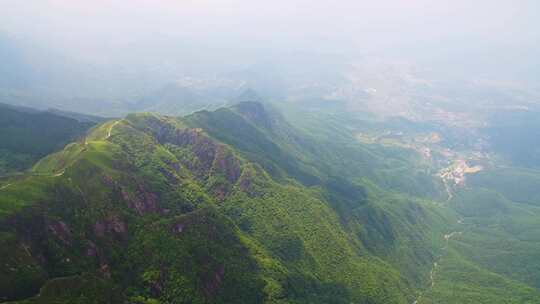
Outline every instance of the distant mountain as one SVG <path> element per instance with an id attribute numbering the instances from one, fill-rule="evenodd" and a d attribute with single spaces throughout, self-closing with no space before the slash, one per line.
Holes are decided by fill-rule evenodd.
<path id="1" fill-rule="evenodd" d="M 63 114 L 45 111 L 41 111 L 30 108 L 0 104 L 0 174 L 2 175 L 31 168 L 32 164 L 44 156 L 50 153 L 60 149 L 68 143 L 80 137 L 91 127 L 98 122 L 88 119 L 81 119 L 86 116 L 81 115 L 79 120 L 74 119 Z M 74 113 L 69 116 L 76 116 Z"/>
<path id="2" fill-rule="evenodd" d="M 46 111 L 49 113 L 51 113 L 56 115 L 74 119 L 82 123 L 98 123 L 103 122 L 107 120 L 107 118 L 102 117 L 94 115 L 84 114 L 75 112 L 65 111 L 53 108 L 51 108 Z"/>
<path id="3" fill-rule="evenodd" d="M 265 101 L 263 99 L 255 90 L 251 89 L 247 89 L 243 91 L 242 92 L 236 99 L 237 102 L 261 102 Z"/>
<path id="4" fill-rule="evenodd" d="M 220 98 L 219 95 L 212 94 L 201 89 L 195 89 L 174 83 L 171 83 L 157 90 L 150 92 L 130 106 L 133 111 L 148 111 L 172 115 L 183 115 L 191 113 L 198 110 L 207 109 L 213 109 L 223 105 L 226 101 Z"/>

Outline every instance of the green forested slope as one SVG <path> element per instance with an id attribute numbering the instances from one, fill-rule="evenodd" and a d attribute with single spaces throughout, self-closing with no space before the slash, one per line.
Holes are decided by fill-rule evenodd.
<path id="1" fill-rule="evenodd" d="M 86 138 L 42 159 L 33 168 L 33 174 L 3 186 L 0 190 L 0 250 L 5 262 L 0 264 L 0 299 L 30 303 L 411 303 L 415 302 L 453 303 L 443 282 L 454 277 L 436 271 L 437 283 L 432 288 L 430 274 L 436 261 L 444 268 L 455 264 L 442 262 L 456 256 L 459 263 L 472 266 L 471 279 L 480 279 L 479 286 L 465 285 L 486 299 L 495 299 L 482 279 L 495 276 L 508 287 L 516 287 L 517 292 L 500 298 L 500 303 L 508 303 L 508 299 L 539 299 L 536 290 L 478 261 L 453 244 L 450 252 L 443 236 L 460 227 L 456 211 L 435 202 L 439 189 L 436 181 L 422 182 L 402 172 L 429 176 L 429 169 L 407 150 L 368 147 L 347 142 L 347 134 L 337 133 L 333 141 L 300 131 L 288 123 L 277 113 L 257 103 L 243 103 L 237 106 L 212 112 L 204 111 L 181 118 L 134 113 L 124 119 L 107 122 L 94 129 Z M 468 268 L 460 267 L 458 274 L 468 276 Z"/>
<path id="2" fill-rule="evenodd" d="M 455 227 L 455 234 L 451 236 L 434 272 L 434 284 L 419 303 L 540 303 L 540 296 L 538 291 L 540 280 L 540 245 L 539 232 L 540 208 L 510 200 L 505 194 L 505 187 L 489 188 L 488 176 L 492 179 L 500 178 L 497 173 L 488 171 L 472 178 L 468 186 L 457 193 L 450 203 L 461 215 L 460 224 Z M 528 198 L 534 198 L 534 191 L 528 193 Z M 527 194 L 521 193 L 522 197 Z"/>

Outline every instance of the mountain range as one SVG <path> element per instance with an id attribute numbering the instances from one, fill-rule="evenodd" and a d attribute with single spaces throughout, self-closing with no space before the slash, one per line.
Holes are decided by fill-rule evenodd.
<path id="1" fill-rule="evenodd" d="M 479 303 L 540 303 L 540 276 L 538 226 L 540 207 L 532 195 L 540 184 L 539 172 L 515 167 L 487 169 L 467 176 L 466 187 L 437 177 L 438 167 L 409 146 L 366 143 L 358 139 L 354 124 L 321 112 L 298 119 L 274 105 L 248 101 L 210 111 L 204 110 L 180 117 L 137 112 L 124 118 L 88 123 L 64 117 L 62 122 L 78 123 L 81 129 L 60 139 L 55 146 L 78 137 L 57 151 L 41 150 L 48 154 L 23 173 L 0 179 L 0 300 L 19 303 Z M 37 115 L 18 111 L 9 115 Z"/>

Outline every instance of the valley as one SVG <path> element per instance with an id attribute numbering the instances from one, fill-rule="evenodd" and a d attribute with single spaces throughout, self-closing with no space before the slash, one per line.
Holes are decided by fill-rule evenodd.
<path id="1" fill-rule="evenodd" d="M 434 126 L 424 126 L 416 127 L 390 120 L 384 123 L 348 119 L 349 115 L 330 114 L 337 117 L 331 121 L 347 122 L 344 127 L 358 141 L 364 145 L 392 149 L 404 149 L 414 152 L 416 166 L 423 166 L 433 179 L 440 182 L 433 204 L 446 212 L 457 212 L 454 224 L 449 225 L 447 231 L 433 237 L 443 240 L 438 248 L 444 248 L 445 254 L 439 254 L 440 259 L 436 261 L 438 270 L 432 272 L 436 283 L 432 288 L 426 287 L 417 303 L 455 303 L 457 298 L 462 303 L 476 303 L 486 301 L 500 301 L 505 298 L 503 291 L 495 291 L 488 285 L 482 285 L 483 280 L 491 279 L 503 290 L 508 290 L 508 294 L 526 293 L 533 279 L 521 271 L 528 267 L 522 264 L 517 267 L 516 260 L 524 258 L 531 262 L 533 248 L 537 248 L 538 240 L 533 234 L 517 228 L 521 224 L 523 229 L 530 229 L 536 232 L 535 223 L 539 214 L 536 208 L 537 199 L 532 190 L 540 185 L 537 181 L 538 170 L 513 167 L 489 143 L 490 139 L 476 129 L 466 132 Z M 520 247 L 519 242 L 527 243 L 520 254 L 521 258 L 513 258 L 513 246 Z M 539 300 L 534 296 L 524 298 L 526 303 L 535 303 Z M 473 134 L 472 139 L 468 136 L 456 136 L 453 134 Z M 520 273 L 506 277 L 511 272 L 509 268 Z M 435 128 L 437 135 L 430 135 L 429 130 Z M 503 248 L 496 247 L 499 242 L 506 244 Z M 415 171 L 404 171 L 411 175 Z M 491 250 L 480 249 L 488 246 Z M 509 190 L 516 186 L 516 191 Z M 508 264 L 503 266 L 503 259 Z M 413 189 L 410 185 L 405 189 Z M 506 299 L 511 303 L 515 300 Z M 462 281 L 469 282 L 462 285 Z M 515 235 L 519 231 L 520 236 Z M 522 303 L 518 300 L 514 303 Z"/>

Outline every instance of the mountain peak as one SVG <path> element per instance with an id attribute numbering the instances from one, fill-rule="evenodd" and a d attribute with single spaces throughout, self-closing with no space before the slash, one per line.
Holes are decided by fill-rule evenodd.
<path id="1" fill-rule="evenodd" d="M 253 101 L 245 101 L 237 104 L 233 107 L 234 110 L 243 116 L 248 120 L 258 126 L 269 129 L 272 127 L 273 121 L 272 116 L 263 104 L 259 102 Z"/>
<path id="2" fill-rule="evenodd" d="M 248 101 L 255 102 L 259 102 L 263 101 L 263 98 L 254 90 L 250 88 L 249 88 L 245 90 L 237 97 L 238 102 L 244 102 Z"/>

